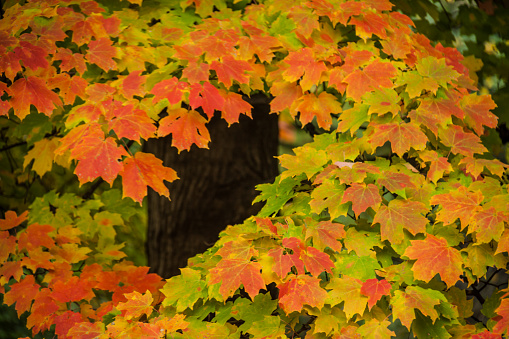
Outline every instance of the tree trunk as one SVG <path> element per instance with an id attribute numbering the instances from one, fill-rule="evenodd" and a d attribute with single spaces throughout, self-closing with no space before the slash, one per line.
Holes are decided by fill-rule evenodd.
<path id="1" fill-rule="evenodd" d="M 212 140 L 208 149 L 199 149 L 193 146 L 190 152 L 183 151 L 179 155 L 176 149 L 170 146 L 171 139 L 167 138 L 149 140 L 144 149 L 163 160 L 164 165 L 175 169 L 180 179 L 168 185 L 171 201 L 150 189 L 148 195 L 148 220 L 147 247 L 148 263 L 152 271 L 166 278 L 180 273 L 179 268 L 187 266 L 187 259 L 206 250 L 218 239 L 219 232 L 229 225 L 240 223 L 258 211 L 261 206 L 252 202 L 256 195 L 255 185 L 272 181 L 278 173 L 277 163 L 278 133 L 277 116 L 269 113 L 268 99 L 264 95 L 251 98 L 253 120 L 241 114 L 240 122 L 228 127 L 226 122 L 217 115 L 212 118 L 208 126 Z"/>

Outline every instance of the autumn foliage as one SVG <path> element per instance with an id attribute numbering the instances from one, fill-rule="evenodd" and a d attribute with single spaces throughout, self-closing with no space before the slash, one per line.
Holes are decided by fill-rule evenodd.
<path id="1" fill-rule="evenodd" d="M 0 222 L 0 279 L 6 304 L 14 306 L 19 315 L 29 311 L 27 325 L 34 334 L 52 329 L 59 338 L 276 338 L 289 337 L 324 338 L 386 338 L 413 335 L 418 338 L 502 338 L 509 326 L 509 300 L 506 290 L 496 288 L 476 310 L 471 294 L 507 265 L 509 248 L 508 211 L 509 197 L 504 164 L 490 156 L 479 138 L 498 122 L 490 110 L 496 107 L 489 95 L 479 95 L 459 52 L 436 44 L 413 30 L 413 22 L 385 0 L 343 1 L 312 0 L 227 1 L 134 1 L 108 6 L 107 2 L 46 0 L 10 5 L 0 23 L 0 115 L 16 124 L 32 126 L 24 138 L 31 148 L 24 157 L 24 166 L 42 177 L 57 166 L 72 169 L 82 185 L 100 178 L 110 184 L 121 180 L 122 196 L 113 190 L 86 200 L 74 194 L 57 195 L 54 191 L 34 200 L 28 211 L 8 212 Z M 314 141 L 278 158 L 285 169 L 274 183 L 260 185 L 257 201 L 266 202 L 259 214 L 222 232 L 220 240 L 206 252 L 191 259 L 180 275 L 166 281 L 123 259 L 122 244 L 116 241 L 116 230 L 131 216 L 121 197 L 141 203 L 149 186 L 163 196 L 170 196 L 164 183 L 178 179 L 177 174 L 153 155 L 139 151 L 142 140 L 172 135 L 172 146 L 180 151 L 209 145 L 207 122 L 217 110 L 229 124 L 237 123 L 240 114 L 250 115 L 251 106 L 241 97 L 259 92 L 270 95 L 272 113 L 286 112 L 303 124 L 314 124 L 325 133 L 315 136 Z"/>

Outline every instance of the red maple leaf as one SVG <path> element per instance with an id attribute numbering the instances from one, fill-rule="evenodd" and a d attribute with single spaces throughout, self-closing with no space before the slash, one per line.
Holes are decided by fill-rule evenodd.
<path id="1" fill-rule="evenodd" d="M 53 60 L 61 60 L 60 69 L 61 71 L 68 72 L 74 68 L 81 75 L 87 70 L 86 63 L 84 59 L 84 55 L 80 53 L 73 53 L 70 49 L 64 48 L 58 48 L 57 53 L 53 56 Z"/>
<path id="2" fill-rule="evenodd" d="M 165 180 L 171 182 L 179 178 L 173 169 L 163 166 L 162 161 L 150 153 L 137 152 L 134 157 L 127 157 L 124 161 L 124 165 L 123 170 L 119 173 L 123 179 L 123 197 L 130 197 L 141 204 L 143 199 L 147 193 L 147 186 L 149 186 L 161 195 L 169 197 L 169 193 L 168 189 L 164 183 Z"/>
<path id="3" fill-rule="evenodd" d="M 20 46 L 15 48 L 14 50 L 16 57 L 22 61 L 24 66 L 34 70 L 38 68 L 42 68 L 44 69 L 50 67 L 47 59 L 48 53 L 42 48 L 38 46 L 35 46 L 28 42 L 24 41 L 20 41 Z"/>
<path id="4" fill-rule="evenodd" d="M 8 92 L 11 97 L 10 102 L 14 110 L 14 114 L 18 116 L 22 121 L 30 112 L 30 105 L 34 105 L 38 110 L 40 112 L 50 116 L 55 108 L 62 105 L 62 102 L 56 93 L 48 89 L 47 85 L 43 79 L 32 76 L 25 78 L 21 78 L 17 80 L 8 88 Z"/>
<path id="5" fill-rule="evenodd" d="M 138 70 L 132 72 L 122 80 L 122 90 L 126 99 L 132 99 L 134 95 L 142 97 L 147 93 L 144 86 L 146 79 L 147 75 L 141 75 L 142 70 Z"/>
<path id="6" fill-rule="evenodd" d="M 365 12 L 360 16 L 356 16 L 352 18 L 348 24 L 356 26 L 356 32 L 358 36 L 365 40 L 369 39 L 374 34 L 383 39 L 387 38 L 386 29 L 389 25 L 384 19 L 385 18 L 376 13 L 369 12 Z"/>
<path id="7" fill-rule="evenodd" d="M 349 83 L 346 92 L 347 96 L 352 98 L 356 101 L 360 101 L 362 96 L 366 93 L 381 88 L 379 87 L 392 88 L 394 85 L 391 79 L 395 77 L 397 73 L 397 70 L 391 63 L 375 60 L 364 68 L 363 70 L 357 69 L 344 78 L 343 82 Z"/>
<path id="8" fill-rule="evenodd" d="M 182 78 L 187 80 L 190 83 L 197 83 L 204 82 L 209 80 L 209 75 L 210 65 L 202 62 L 198 63 L 197 61 L 190 61 L 184 69 L 182 73 Z"/>
<path id="9" fill-rule="evenodd" d="M 344 203 L 350 201 L 352 202 L 352 208 L 357 216 L 366 210 L 371 206 L 376 212 L 382 200 L 379 193 L 379 187 L 372 184 L 364 185 L 366 184 L 353 183 L 350 187 L 346 189 L 344 193 L 342 198 L 341 203 Z"/>
<path id="10" fill-rule="evenodd" d="M 168 110 L 168 116 L 164 117 L 159 123 L 160 125 L 157 134 L 161 137 L 172 133 L 172 146 L 176 147 L 180 151 L 190 149 L 193 143 L 202 148 L 208 148 L 208 144 L 210 141 L 210 136 L 208 130 L 205 125 L 206 121 L 197 111 L 191 110 L 189 111 L 183 108 L 177 108 L 179 109 Z"/>
<path id="11" fill-rule="evenodd" d="M 192 84 L 189 96 L 189 102 L 190 106 L 194 109 L 201 107 L 210 120 L 213 115 L 215 110 L 222 111 L 225 103 L 225 99 L 221 95 L 218 89 L 207 81 L 203 85 L 197 84 L 199 83 Z"/>
<path id="12" fill-rule="evenodd" d="M 11 285 L 10 288 L 11 288 L 8 292 L 4 294 L 4 302 L 7 306 L 16 303 L 15 308 L 19 316 L 26 311 L 30 309 L 32 302 L 39 291 L 40 286 L 35 283 L 35 279 L 33 275 L 27 275 L 24 279 Z"/>
<path id="13" fill-rule="evenodd" d="M 457 249 L 450 247 L 445 239 L 436 237 L 427 233 L 425 240 L 411 240 L 411 244 L 405 251 L 404 256 L 416 261 L 412 268 L 415 278 L 423 281 L 428 282 L 438 273 L 443 281 L 447 284 L 448 287 L 453 286 L 460 278 L 463 273 L 462 264 L 462 258 L 460 253 Z"/>
<path id="14" fill-rule="evenodd" d="M 247 293 L 253 298 L 258 294 L 260 289 L 264 289 L 266 287 L 260 271 L 262 266 L 259 263 L 243 259 L 222 259 L 215 267 L 210 270 L 210 277 L 209 284 L 221 283 L 219 290 L 225 301 L 229 297 L 233 295 L 240 286 L 242 284 Z"/>
<path id="15" fill-rule="evenodd" d="M 21 233 L 19 237 L 18 243 L 19 249 L 26 249 L 30 251 L 39 247 L 45 247 L 49 249 L 55 245 L 54 239 L 47 234 L 55 230 L 54 226 L 48 225 L 42 225 L 35 223 L 28 226 L 25 232 Z"/>
<path id="16" fill-rule="evenodd" d="M 144 110 L 134 108 L 133 104 L 130 104 L 123 106 L 118 102 L 114 102 L 115 104 L 111 106 L 107 112 L 106 116 L 109 128 L 112 129 L 119 138 L 127 138 L 131 140 L 139 141 L 141 137 L 146 140 L 154 136 L 156 129 L 152 121 Z"/>
<path id="17" fill-rule="evenodd" d="M 76 75 L 72 77 L 65 73 L 61 73 L 56 75 L 55 77 L 49 79 L 48 82 L 49 87 L 53 89 L 58 87 L 60 91 L 59 94 L 62 98 L 65 105 L 72 105 L 77 97 L 84 98 L 85 90 L 88 84 L 88 82 L 82 78 Z"/>
<path id="18" fill-rule="evenodd" d="M 311 48 L 306 47 L 294 52 L 290 52 L 288 56 L 283 61 L 291 66 L 285 70 L 282 75 L 285 80 L 289 82 L 292 82 L 296 81 L 302 77 L 300 84 L 303 90 L 309 90 L 314 85 L 318 85 L 322 73 L 328 69 L 322 61 L 317 61 Z"/>
<path id="19" fill-rule="evenodd" d="M 120 158 L 128 155 L 123 147 L 119 147 L 112 137 L 107 138 L 96 136 L 92 136 L 84 139 L 75 147 L 71 150 L 71 157 L 79 161 L 74 173 L 78 176 L 80 184 L 94 180 L 100 176 L 111 185 L 123 167 Z"/>
<path id="20" fill-rule="evenodd" d="M 363 283 L 360 292 L 364 295 L 368 297 L 368 303 L 369 311 L 375 305 L 378 300 L 380 300 L 383 295 L 390 295 L 391 284 L 385 279 L 380 280 L 376 279 L 368 279 Z"/>
<path id="21" fill-rule="evenodd" d="M 306 275 L 300 275 L 296 276 L 291 276 L 288 281 L 278 286 L 279 290 L 279 306 L 288 314 L 295 311 L 300 312 L 305 304 L 315 307 L 322 308 L 325 300 L 327 296 L 327 292 L 319 286 L 320 280 L 318 278 Z"/>
<path id="22" fill-rule="evenodd" d="M 55 316 L 53 322 L 55 325 L 55 334 L 61 337 L 66 337 L 70 329 L 77 323 L 83 322 L 83 317 L 81 313 L 77 312 L 70 311 L 66 311 L 63 313 Z"/>
<path id="23" fill-rule="evenodd" d="M 182 99 L 182 92 L 188 87 L 188 83 L 178 80 L 175 76 L 170 79 L 165 79 L 157 83 L 152 89 L 150 93 L 155 95 L 154 100 L 153 98 L 154 103 L 158 102 L 164 98 L 168 99 L 168 102 L 172 105 L 179 103 Z"/>
<path id="24" fill-rule="evenodd" d="M 306 268 L 313 276 L 317 277 L 324 271 L 328 271 L 326 272 L 332 273 L 331 268 L 335 266 L 329 255 L 316 249 L 315 247 L 308 246 L 305 251 L 301 253 L 301 258 Z"/>
<path id="25" fill-rule="evenodd" d="M 245 61 L 241 60 L 235 60 L 231 55 L 227 55 L 222 58 L 221 62 L 216 61 L 212 61 L 210 68 L 213 70 L 215 70 L 219 81 L 223 83 L 228 89 L 232 84 L 232 80 L 236 80 L 240 84 L 249 84 L 249 77 L 244 73 L 247 71 L 252 71 L 253 69 L 249 63 Z"/>
<path id="26" fill-rule="evenodd" d="M 245 114 L 251 118 L 251 110 L 253 107 L 247 101 L 243 100 L 242 95 L 232 92 L 219 91 L 225 100 L 224 105 L 222 112 L 222 117 L 226 120 L 229 125 L 238 122 L 240 114 Z"/>

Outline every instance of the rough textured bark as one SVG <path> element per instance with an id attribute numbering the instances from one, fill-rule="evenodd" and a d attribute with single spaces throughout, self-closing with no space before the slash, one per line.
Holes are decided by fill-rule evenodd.
<path id="1" fill-rule="evenodd" d="M 273 180 L 277 174 L 277 159 L 278 135 L 277 116 L 273 114 L 269 115 L 268 99 L 262 95 L 251 99 L 253 120 L 242 115 L 239 122 L 228 127 L 226 122 L 215 115 L 208 125 L 212 141 L 209 145 L 209 149 L 199 149 L 193 146 L 190 152 L 184 151 L 178 154 L 175 148 L 170 146 L 170 138 L 150 140 L 145 146 L 146 150 L 163 160 L 164 164 L 176 170 L 180 179 L 168 185 L 171 201 L 150 190 L 148 196 L 148 223 L 147 246 L 148 263 L 152 271 L 166 278 L 180 273 L 179 268 L 187 266 L 187 259 L 199 253 L 203 252 L 217 240 L 219 232 L 229 225 L 239 223 L 257 212 L 261 206 L 251 204 L 256 195 L 255 185 Z"/>

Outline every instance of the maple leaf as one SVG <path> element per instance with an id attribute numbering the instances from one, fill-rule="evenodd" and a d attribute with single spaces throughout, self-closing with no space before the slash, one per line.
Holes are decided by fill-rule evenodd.
<path id="1" fill-rule="evenodd" d="M 133 293 L 127 293 L 123 295 L 127 298 L 127 302 L 120 302 L 116 307 L 118 310 L 123 311 L 123 317 L 128 320 L 141 317 L 143 315 L 150 316 L 153 310 L 152 304 L 153 300 L 154 300 L 149 290 L 142 294 L 136 291 L 131 292 Z"/>
<path id="2" fill-rule="evenodd" d="M 419 157 L 425 162 L 430 162 L 430 167 L 427 174 L 427 178 L 435 183 L 443 177 L 444 173 L 448 173 L 454 171 L 451 165 L 446 157 L 440 156 L 440 154 L 435 151 L 424 151 L 419 154 Z"/>
<path id="3" fill-rule="evenodd" d="M 352 137 L 360 127 L 366 122 L 370 120 L 369 112 L 370 106 L 366 104 L 356 104 L 351 108 L 343 111 L 339 117 L 340 121 L 337 128 L 341 132 L 345 132 L 349 130 Z"/>
<path id="4" fill-rule="evenodd" d="M 447 66 L 445 58 L 438 59 L 432 56 L 430 56 L 420 59 L 416 65 L 416 69 L 421 76 L 426 77 L 431 79 L 439 85 L 447 89 L 447 84 L 454 80 L 458 79 L 459 73 L 454 70 L 451 66 Z"/>
<path id="5" fill-rule="evenodd" d="M 274 248 L 269 250 L 268 255 L 274 259 L 275 263 L 272 269 L 281 279 L 284 279 L 291 270 L 294 266 L 299 274 L 303 274 L 305 273 L 303 261 L 300 258 L 300 252 L 291 254 L 286 251 L 282 248 Z"/>
<path id="6" fill-rule="evenodd" d="M 88 45 L 88 50 L 85 58 L 90 62 L 95 64 L 107 72 L 107 71 L 116 69 L 117 65 L 113 58 L 117 57 L 117 48 L 112 46 L 112 42 L 109 38 L 103 37 L 91 42 Z"/>
<path id="7" fill-rule="evenodd" d="M 326 92 L 322 92 L 317 96 L 312 93 L 307 93 L 300 97 L 296 105 L 295 110 L 300 112 L 300 116 L 299 119 L 303 125 L 308 124 L 316 117 L 318 126 L 325 129 L 329 129 L 332 123 L 331 114 L 336 114 L 342 111 L 341 105 L 335 96 Z"/>
<path id="8" fill-rule="evenodd" d="M 318 277 L 323 271 L 328 271 L 326 272 L 332 273 L 331 268 L 335 266 L 328 254 L 324 253 L 313 247 L 309 246 L 301 255 L 301 258 L 307 270 L 314 276 Z"/>
<path id="9" fill-rule="evenodd" d="M 106 117 L 108 120 L 108 125 L 110 129 L 112 129 L 119 138 L 127 138 L 131 140 L 139 141 L 142 138 L 147 140 L 155 134 L 156 128 L 153 124 L 152 118 L 151 120 L 145 111 L 140 109 L 135 109 L 133 105 L 129 104 L 124 106 L 118 102 L 114 102 L 117 104 L 111 107 L 107 112 Z"/>
<path id="10" fill-rule="evenodd" d="M 353 278 L 347 275 L 342 275 L 341 278 L 335 277 L 332 278 L 326 288 L 329 290 L 326 303 L 333 306 L 344 302 L 343 309 L 348 320 L 353 318 L 355 314 L 363 315 L 369 298 L 360 293 L 363 284 L 361 280 Z"/>
<path id="11" fill-rule="evenodd" d="M 390 141 L 392 151 L 398 155 L 402 156 L 412 148 L 416 150 L 421 150 L 425 148 L 428 140 L 427 136 L 422 132 L 418 126 L 412 123 L 401 123 L 395 122 L 393 123 L 381 124 L 371 123 L 369 128 L 372 128 L 372 133 L 368 137 L 368 141 L 374 148 L 384 145 L 386 141 Z"/>
<path id="12" fill-rule="evenodd" d="M 463 273 L 462 265 L 462 259 L 459 251 L 454 248 L 450 247 L 445 239 L 436 237 L 427 233 L 425 240 L 411 240 L 411 244 L 405 251 L 403 255 L 413 260 L 417 259 L 412 268 L 415 278 L 423 281 L 428 282 L 438 273 L 443 281 L 450 287 L 455 284 Z"/>
<path id="13" fill-rule="evenodd" d="M 89 247 L 80 247 L 75 243 L 73 244 L 63 244 L 60 246 L 52 247 L 49 252 L 55 256 L 55 262 L 59 262 L 64 261 L 70 263 L 76 263 L 85 260 L 90 256 L 86 255 L 92 251 Z"/>
<path id="14" fill-rule="evenodd" d="M 307 47 L 294 52 L 290 52 L 288 56 L 283 60 L 287 64 L 291 66 L 282 73 L 284 80 L 285 80 L 291 83 L 301 78 L 300 85 L 304 91 L 310 90 L 313 85 L 318 85 L 320 80 L 321 74 L 328 69 L 323 62 L 317 61 L 313 54 L 314 54 L 312 49 Z"/>
<path id="15" fill-rule="evenodd" d="M 14 211 L 6 211 L 5 214 L 4 219 L 0 219 L 0 231 L 4 231 L 18 226 L 26 220 L 28 215 L 28 211 L 23 212 L 23 213 L 18 216 L 16 212 Z"/>
<path id="16" fill-rule="evenodd" d="M 182 78 L 187 80 L 190 83 L 198 83 L 204 81 L 209 81 L 209 75 L 210 65 L 202 62 L 198 63 L 197 61 L 191 61 L 187 65 L 182 72 Z"/>
<path id="17" fill-rule="evenodd" d="M 69 311 L 65 311 L 65 312 L 54 317 L 53 322 L 55 325 L 55 334 L 61 337 L 65 337 L 71 328 L 77 323 L 83 322 L 83 317 L 81 313 L 77 312 Z"/>
<path id="18" fill-rule="evenodd" d="M 305 304 L 315 307 L 322 308 L 325 300 L 327 296 L 327 292 L 319 286 L 320 279 L 306 275 L 300 275 L 296 276 L 291 276 L 288 281 L 278 286 L 279 292 L 279 306 L 288 314 L 295 311 L 300 312 Z"/>
<path id="19" fill-rule="evenodd" d="M 90 136 L 82 140 L 79 145 L 72 149 L 71 154 L 72 158 L 79 160 L 75 173 L 78 177 L 80 184 L 94 180 L 100 176 L 111 185 L 118 174 L 123 169 L 122 163 L 118 160 L 123 156 L 128 155 L 124 148 L 118 146 L 112 137 L 108 137 Z"/>
<path id="20" fill-rule="evenodd" d="M 443 129 L 439 129 L 439 136 L 442 143 L 446 146 L 451 148 L 451 152 L 464 155 L 468 157 L 473 157 L 473 153 L 482 154 L 489 151 L 482 145 L 480 138 L 474 134 L 469 132 L 464 132 L 460 126 L 454 125 L 450 125 Z"/>
<path id="21" fill-rule="evenodd" d="M 434 321 L 438 319 L 439 314 L 435 306 L 439 305 L 441 301 L 445 302 L 448 300 L 438 291 L 429 289 L 425 289 L 418 286 L 408 286 L 404 291 L 396 290 L 390 302 L 393 308 L 393 313 L 394 317 L 400 320 L 403 325 L 410 329 L 412 323 L 416 318 L 415 309 L 419 310 L 424 315 L 430 317 Z"/>
<path id="22" fill-rule="evenodd" d="M 377 113 L 378 115 L 382 115 L 389 112 L 391 112 L 394 117 L 400 110 L 399 103 L 401 99 L 396 91 L 390 88 L 383 88 L 367 94 L 363 96 L 364 101 L 370 104 L 368 113 L 370 114 Z"/>
<path id="23" fill-rule="evenodd" d="M 374 34 L 383 39 L 387 38 L 386 27 L 388 27 L 388 23 L 384 19 L 384 18 L 376 13 L 369 12 L 365 12 L 360 16 L 356 16 L 350 19 L 349 25 L 355 25 L 357 35 L 361 38 L 366 41 Z"/>
<path id="24" fill-rule="evenodd" d="M 123 161 L 124 165 L 120 173 L 123 179 L 123 197 L 130 197 L 141 204 L 143 199 L 147 194 L 147 186 L 149 186 L 161 195 L 169 198 L 169 191 L 163 181 L 171 182 L 179 178 L 173 169 L 164 166 L 161 160 L 157 158 L 152 154 L 140 152 L 137 152 L 134 157 L 128 157 Z"/>
<path id="25" fill-rule="evenodd" d="M 104 328 L 105 326 L 103 322 L 95 322 L 93 323 L 88 321 L 86 322 L 75 323 L 72 328 L 68 331 L 67 336 L 72 338 L 89 339 L 93 339 L 98 337 L 104 334 L 105 330 Z"/>
<path id="26" fill-rule="evenodd" d="M 183 108 L 174 109 L 168 110 L 168 115 L 159 121 L 160 126 L 157 133 L 159 137 L 165 136 L 172 133 L 172 146 L 176 147 L 179 152 L 183 150 L 190 150 L 192 144 L 196 144 L 199 148 L 208 148 L 208 144 L 210 141 L 210 136 L 208 130 L 205 125 L 206 121 L 196 110 L 187 110 Z"/>
<path id="27" fill-rule="evenodd" d="M 498 117 L 489 111 L 497 107 L 490 95 L 478 95 L 476 92 L 468 95 L 463 96 L 460 102 L 462 108 L 466 115 L 465 120 L 466 124 L 474 130 L 478 135 L 482 135 L 484 133 L 484 129 L 483 125 L 492 128 L 498 127 L 497 126 Z"/>
<path id="28" fill-rule="evenodd" d="M 90 286 L 90 281 L 85 280 L 77 276 L 71 276 L 68 280 L 64 281 L 59 280 L 54 283 L 52 287 L 53 291 L 52 294 L 52 298 L 57 301 L 63 303 L 75 301 L 79 301 L 83 299 L 88 301 L 92 299 L 95 295 Z"/>
<path id="29" fill-rule="evenodd" d="M 328 161 L 325 151 L 321 150 L 317 150 L 309 146 L 305 146 L 293 149 L 295 156 L 286 154 L 279 156 L 281 166 L 287 169 L 286 171 L 282 172 L 282 179 L 299 175 L 304 172 L 309 180 L 316 173 L 321 171 L 323 167 Z"/>
<path id="30" fill-rule="evenodd" d="M 390 171 L 383 171 L 381 177 L 377 181 L 378 185 L 383 185 L 386 189 L 394 193 L 398 193 L 403 192 L 399 195 L 404 195 L 404 188 L 413 188 L 416 186 L 412 179 L 409 175 L 402 173 L 389 170 Z"/>
<path id="31" fill-rule="evenodd" d="M 79 53 L 73 53 L 70 49 L 64 48 L 58 48 L 56 52 L 53 57 L 53 60 L 59 60 L 62 62 L 59 66 L 61 71 L 68 72 L 74 68 L 78 73 L 82 75 L 87 70 L 86 63 L 84 59 L 84 55 Z"/>
<path id="32" fill-rule="evenodd" d="M 345 185 L 336 180 L 332 180 L 328 179 L 323 181 L 323 183 L 313 190 L 311 194 L 312 199 L 310 202 L 311 211 L 318 214 L 322 212 L 326 207 L 332 220 L 342 215 L 346 215 L 348 211 L 348 205 L 341 202 L 345 189 Z"/>
<path id="33" fill-rule="evenodd" d="M 341 251 L 342 245 L 338 239 L 342 239 L 345 237 L 346 233 L 344 229 L 344 225 L 339 223 L 335 223 L 331 221 L 322 221 L 315 225 L 308 225 L 306 229 L 306 240 L 311 237 L 313 238 L 313 247 L 319 250 L 323 251 L 327 247 L 329 247 L 337 252 Z"/>
<path id="34" fill-rule="evenodd" d="M 472 216 L 475 213 L 482 210 L 480 203 L 484 200 L 481 191 L 471 192 L 464 186 L 460 186 L 459 188 L 449 193 L 438 194 L 431 197 L 430 202 L 433 205 L 439 205 L 443 208 L 437 213 L 436 221 L 441 221 L 446 225 L 452 224 L 454 222 L 459 218 L 462 225 L 462 229 L 469 225 Z"/>
<path id="35" fill-rule="evenodd" d="M 498 211 L 492 206 L 488 208 L 484 207 L 479 211 L 474 212 L 471 221 L 468 233 L 476 232 L 476 240 L 481 243 L 488 243 L 492 240 L 499 241 L 504 231 L 504 222 L 508 217 L 506 213 Z"/>
<path id="36" fill-rule="evenodd" d="M 295 82 L 291 83 L 287 82 L 274 82 L 270 90 L 270 91 L 274 98 L 270 103 L 271 108 L 271 112 L 279 112 L 289 108 L 302 96 L 302 87 Z"/>
<path id="37" fill-rule="evenodd" d="M 243 259 L 222 259 L 216 266 L 210 270 L 210 277 L 209 284 L 221 283 L 219 290 L 224 300 L 233 295 L 242 283 L 246 292 L 253 298 L 258 294 L 260 289 L 264 289 L 266 287 L 260 272 L 261 266 L 259 263 Z"/>
<path id="38" fill-rule="evenodd" d="M 85 92 L 88 82 L 84 79 L 76 75 L 72 77 L 65 73 L 61 73 L 63 74 L 58 74 L 52 78 L 48 79 L 48 84 L 51 89 L 58 88 L 60 90 L 59 94 L 63 99 L 63 103 L 66 105 L 72 105 L 75 101 L 76 97 L 84 98 Z"/>
<path id="39" fill-rule="evenodd" d="M 55 230 L 54 226 L 48 225 L 43 225 L 36 223 L 29 225 L 24 232 L 20 234 L 18 241 L 19 250 L 23 249 L 30 250 L 28 251 L 41 247 L 52 248 L 55 244 L 55 243 L 52 237 L 47 234 Z"/>
<path id="40" fill-rule="evenodd" d="M 343 81 L 347 83 L 346 93 L 348 97 L 350 97 L 356 101 L 360 101 L 362 96 L 366 93 L 375 90 L 380 89 L 380 87 L 388 88 L 392 88 L 394 85 L 391 79 L 395 77 L 397 73 L 396 69 L 390 62 L 382 62 L 376 59 L 362 70 L 357 69 L 344 78 Z"/>
<path id="41" fill-rule="evenodd" d="M 224 244 L 215 254 L 220 256 L 224 259 L 238 259 L 251 260 L 252 257 L 258 255 L 258 251 L 253 248 L 252 244 L 248 241 L 241 239 L 235 241 L 230 241 Z"/>
<path id="42" fill-rule="evenodd" d="M 48 89 L 44 80 L 34 76 L 29 76 L 26 78 L 21 78 L 17 80 L 8 89 L 8 93 L 12 96 L 10 102 L 14 110 L 14 114 L 22 120 L 30 113 L 30 105 L 34 105 L 40 113 L 43 113 L 50 117 L 55 108 L 61 106 L 62 102 L 56 93 Z"/>
<path id="43" fill-rule="evenodd" d="M 362 338 L 371 339 L 384 339 L 384 338 L 388 339 L 393 338 L 395 334 L 395 332 L 387 328 L 392 324 L 387 320 L 380 321 L 376 319 L 372 319 L 367 321 L 361 326 L 357 330 L 358 334 L 362 335 Z"/>
<path id="44" fill-rule="evenodd" d="M 27 312 L 30 308 L 33 300 L 36 296 L 39 291 L 40 286 L 35 283 L 35 279 L 33 275 L 26 275 L 22 280 L 11 285 L 9 291 L 5 293 L 3 299 L 5 304 L 10 306 L 16 302 L 15 308 L 17 312 L 19 318 L 26 310 Z"/>
<path id="45" fill-rule="evenodd" d="M 352 201 L 352 208 L 357 216 L 361 213 L 365 211 L 370 207 L 377 211 L 382 200 L 379 193 L 379 188 L 372 184 L 364 185 L 366 184 L 353 183 L 350 187 L 346 189 L 344 193 L 342 198 L 341 203 L 344 203 L 348 201 Z"/>
<path id="46" fill-rule="evenodd" d="M 225 103 L 225 99 L 221 95 L 219 90 L 214 86 L 208 82 L 206 82 L 202 85 L 196 83 L 191 85 L 191 88 L 189 96 L 189 102 L 190 106 L 194 109 L 201 107 L 209 119 L 214 115 L 214 111 L 217 110 L 222 111 Z"/>
<path id="47" fill-rule="evenodd" d="M 51 171 L 53 163 L 55 150 L 56 150 L 59 144 L 59 140 L 55 138 L 49 139 L 45 138 L 34 143 L 34 147 L 26 154 L 23 165 L 23 168 L 26 168 L 34 159 L 34 163 L 32 169 L 41 177 L 47 172 Z"/>
<path id="48" fill-rule="evenodd" d="M 177 312 L 182 312 L 188 307 L 192 308 L 195 303 L 201 298 L 204 298 L 206 294 L 206 285 L 205 281 L 201 279 L 201 273 L 190 268 L 180 268 L 182 274 L 169 278 L 161 291 L 166 297 L 162 302 L 164 306 L 176 305 Z"/>
<path id="49" fill-rule="evenodd" d="M 171 77 L 173 78 L 163 80 L 157 83 L 152 89 L 150 93 L 155 95 L 153 102 L 156 103 L 161 100 L 166 98 L 171 105 L 179 103 L 182 99 L 182 95 L 184 90 L 186 90 L 188 86 L 187 82 L 180 81 L 175 77 Z"/>
<path id="50" fill-rule="evenodd" d="M 497 159 L 489 160 L 491 159 L 481 159 L 470 157 L 466 157 L 460 160 L 459 165 L 466 164 L 466 171 L 471 174 L 474 178 L 478 178 L 486 167 L 491 173 L 496 175 L 500 177 L 504 174 L 506 169 L 508 166 L 503 163 Z"/>
<path id="51" fill-rule="evenodd" d="M 406 89 L 405 90 L 411 98 L 420 97 L 423 90 L 433 92 L 431 93 L 436 94 L 439 86 L 437 82 L 430 78 L 421 76 L 417 71 L 409 71 L 401 74 L 397 79 L 395 83 L 397 86 L 406 85 Z"/>
<path id="52" fill-rule="evenodd" d="M 38 46 L 35 46 L 30 43 L 26 41 L 19 41 L 19 47 L 14 48 L 14 52 L 17 58 L 18 58 L 23 62 L 23 66 L 27 67 L 35 71 L 38 68 L 42 68 L 44 69 L 50 67 L 47 59 L 48 53 L 42 48 Z"/>
<path id="53" fill-rule="evenodd" d="M 216 61 L 212 61 L 210 68 L 213 70 L 215 70 L 219 81 L 223 83 L 228 89 L 232 84 L 232 80 L 236 80 L 239 84 L 249 84 L 249 79 L 244 72 L 248 71 L 252 71 L 253 69 L 249 63 L 245 61 L 241 60 L 236 60 L 230 55 L 225 55 L 220 62 Z"/>
<path id="54" fill-rule="evenodd" d="M 416 201 L 412 201 L 400 199 L 395 199 L 390 201 L 387 206 L 382 205 L 373 219 L 373 224 L 380 223 L 381 227 L 380 231 L 382 240 L 388 240 L 392 243 L 397 244 L 402 242 L 404 238 L 403 228 L 407 229 L 411 234 L 424 233 L 426 230 L 426 226 L 428 223 L 428 219 L 422 215 L 427 212 L 428 208 L 423 203 Z"/>
<path id="55" fill-rule="evenodd" d="M 360 291 L 362 295 L 368 296 L 368 307 L 370 311 L 379 299 L 380 300 L 383 295 L 390 295 L 391 285 L 388 281 L 384 279 L 380 280 L 376 279 L 368 279 L 363 283 Z"/>
<path id="56" fill-rule="evenodd" d="M 122 80 L 122 91 L 124 95 L 127 100 L 133 99 L 134 96 L 138 96 L 143 97 L 146 93 L 144 86 L 147 76 L 142 74 L 141 76 L 142 70 L 138 70 L 130 73 Z"/>
<path id="57" fill-rule="evenodd" d="M 225 100 L 222 112 L 222 118 L 230 125 L 239 121 L 239 117 L 242 113 L 250 117 L 251 117 L 251 113 L 252 105 L 247 102 L 243 100 L 242 95 L 232 92 L 219 91 Z"/>
<path id="58" fill-rule="evenodd" d="M 496 334 L 502 334 L 506 332 L 509 328 L 509 299 L 505 298 L 504 297 L 501 301 L 500 305 L 497 307 L 496 312 L 500 319 L 499 318 L 493 328 L 493 332 Z"/>

